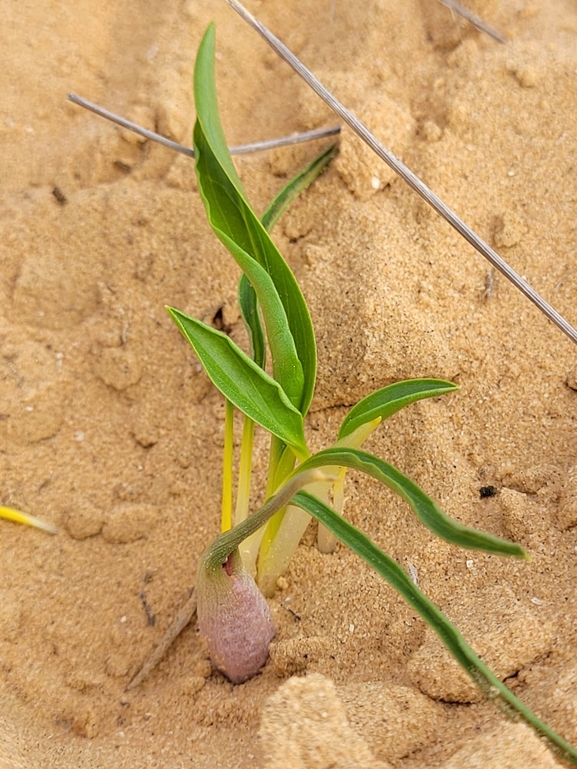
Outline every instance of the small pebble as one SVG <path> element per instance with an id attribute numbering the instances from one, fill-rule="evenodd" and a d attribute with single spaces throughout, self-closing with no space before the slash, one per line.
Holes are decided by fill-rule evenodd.
<path id="1" fill-rule="evenodd" d="M 105 517 L 103 511 L 97 508 L 88 502 L 81 502 L 73 507 L 69 512 L 66 519 L 66 529 L 72 538 L 78 540 L 82 540 L 99 534 L 103 527 Z"/>
<path id="2" fill-rule="evenodd" d="M 107 385 L 118 391 L 123 391 L 139 382 L 141 375 L 141 370 L 139 361 L 137 357 L 133 352 L 122 347 L 109 347 L 103 349 L 100 354 L 95 360 L 94 365 L 95 372 L 102 380 Z"/>
<path id="3" fill-rule="evenodd" d="M 102 528 L 102 534 L 105 540 L 112 544 L 125 544 L 146 538 L 156 525 L 158 517 L 157 508 L 151 505 L 134 503 L 125 503 L 113 508 Z"/>
<path id="4" fill-rule="evenodd" d="M 577 392 L 577 366 L 571 369 L 568 373 L 566 379 L 566 383 L 569 388 Z"/>
<path id="5" fill-rule="evenodd" d="M 193 675 L 185 678 L 181 681 L 181 690 L 184 695 L 189 696 L 194 696 L 202 689 L 206 682 L 206 678 L 202 676 L 197 676 Z"/>

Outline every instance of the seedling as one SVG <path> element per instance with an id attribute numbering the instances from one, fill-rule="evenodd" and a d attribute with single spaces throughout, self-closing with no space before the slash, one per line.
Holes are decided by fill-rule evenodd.
<path id="1" fill-rule="evenodd" d="M 411 380 L 383 387 L 358 403 L 343 420 L 335 445 L 311 456 L 306 443 L 304 420 L 313 396 L 316 372 L 315 340 L 309 312 L 297 282 L 267 233 L 289 200 L 320 167 L 315 165 L 285 189 L 260 220 L 253 212 L 227 150 L 218 114 L 214 77 L 214 26 L 209 26 L 197 55 L 194 83 L 197 118 L 193 134 L 199 189 L 211 226 L 243 271 L 239 287 L 239 304 L 251 341 L 251 357 L 241 350 L 228 336 L 174 308 L 168 311 L 197 354 L 208 375 L 226 399 L 222 532 L 200 558 L 196 586 L 199 626 L 208 643 L 214 665 L 237 684 L 248 679 L 263 666 L 274 631 L 268 606 L 261 592 L 272 593 L 278 576 L 284 571 L 311 515 L 387 580 L 427 622 L 484 693 L 527 722 L 569 761 L 577 766 L 577 751 L 545 724 L 517 699 L 475 654 L 457 630 L 421 592 L 402 568 L 342 516 L 344 474 L 349 467 L 370 475 L 403 497 L 426 527 L 450 543 L 495 554 L 528 558 L 521 546 L 466 527 L 450 519 L 417 485 L 384 460 L 361 450 L 360 445 L 383 420 L 413 402 L 456 390 L 455 384 L 435 379 Z M 250 474 L 254 424 L 271 433 L 266 500 L 263 508 L 249 515 Z M 232 458 L 233 418 L 235 408 L 245 414 L 235 510 L 232 504 Z M 332 492 L 333 507 L 327 504 Z"/>

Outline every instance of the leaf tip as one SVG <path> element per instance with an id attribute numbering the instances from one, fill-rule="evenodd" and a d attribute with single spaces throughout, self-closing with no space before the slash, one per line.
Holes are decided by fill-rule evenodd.
<path id="1" fill-rule="evenodd" d="M 180 328 L 182 328 L 180 317 L 183 314 L 177 309 L 167 305 L 164 306 L 167 312 L 176 325 Z"/>

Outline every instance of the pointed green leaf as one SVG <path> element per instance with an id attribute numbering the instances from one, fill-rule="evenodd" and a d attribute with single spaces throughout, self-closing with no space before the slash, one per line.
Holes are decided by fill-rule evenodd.
<path id="1" fill-rule="evenodd" d="M 458 389 L 457 385 L 443 380 L 431 379 L 414 379 L 395 383 L 372 393 L 355 405 L 347 415 L 341 425 L 338 436 L 340 440 L 351 434 L 362 425 L 377 418 L 384 420 L 406 406 L 416 401 L 441 395 Z"/>
<path id="2" fill-rule="evenodd" d="M 279 313 L 269 319 L 268 314 L 275 300 L 266 296 L 269 289 L 259 275 L 258 280 L 248 274 L 248 260 L 253 259 L 269 274 L 285 313 L 288 329 L 294 341 L 294 349 L 302 367 L 304 380 L 298 400 L 293 395 L 297 382 L 281 381 L 282 386 L 302 413 L 306 413 L 312 398 L 316 374 L 316 349 L 311 320 L 304 298 L 293 274 L 273 243 L 261 222 L 251 209 L 230 158 L 220 123 L 215 93 L 214 76 L 214 26 L 207 30 L 198 52 L 195 70 L 195 97 L 197 120 L 194 131 L 196 166 L 200 192 L 206 207 L 210 223 L 217 235 L 231 251 L 252 284 L 262 309 L 269 344 L 275 365 L 298 371 L 293 363 L 287 364 L 293 353 L 287 344 L 287 335 L 279 331 Z"/>
<path id="3" fill-rule="evenodd" d="M 317 178 L 325 169 L 333 158 L 337 153 L 337 149 L 336 145 L 332 145 L 325 150 L 316 158 L 302 171 L 293 178 L 279 193 L 273 200 L 261 218 L 262 224 L 269 233 L 280 217 L 288 207 L 293 200 Z"/>
<path id="4" fill-rule="evenodd" d="M 215 83 L 214 63 L 216 28 L 213 21 L 207 28 L 197 52 L 194 74 L 194 91 L 197 119 L 202 120 L 203 130 L 219 164 L 224 170 L 238 192 L 246 198 L 243 187 L 232 160 L 219 117 L 218 104 Z"/>
<path id="5" fill-rule="evenodd" d="M 296 197 L 322 173 L 336 153 L 336 145 L 332 145 L 324 151 L 290 181 L 273 200 L 261 218 L 262 224 L 269 233 L 280 217 Z M 256 293 L 244 272 L 239 281 L 239 287 L 238 291 L 241 314 L 250 337 L 253 359 L 259 366 L 264 367 L 266 356 L 266 345 L 258 308 L 258 303 Z"/>
<path id="6" fill-rule="evenodd" d="M 197 162 L 196 167 L 202 196 L 206 205 L 209 221 L 215 233 L 233 256 L 253 286 L 262 310 L 273 363 L 273 374 L 294 405 L 299 407 L 302 399 L 304 376 L 285 308 L 274 281 L 266 267 L 253 258 L 254 244 L 242 238 L 242 224 L 244 218 L 238 206 L 245 206 L 247 212 L 257 221 L 253 214 L 230 184 L 221 167 L 214 163 L 214 158 L 204 138 L 198 121 L 194 133 Z M 228 194 L 222 195 L 223 188 L 227 193 L 232 192 L 233 198 Z M 268 237 L 263 228 L 264 235 Z"/>
<path id="7" fill-rule="evenodd" d="M 254 363 L 228 336 L 173 308 L 167 308 L 169 313 L 194 350 L 212 382 L 237 408 L 257 423 L 289 445 L 298 457 L 302 459 L 308 456 L 305 440 L 302 415 L 291 403 L 279 384 Z"/>
<path id="8" fill-rule="evenodd" d="M 577 751 L 566 741 L 543 722 L 500 681 L 475 653 L 458 630 L 438 608 L 425 596 L 396 562 L 381 550 L 364 534 L 317 498 L 304 491 L 298 491 L 289 504 L 299 506 L 323 524 L 340 540 L 364 560 L 394 588 L 421 616 L 436 633 L 452 655 L 463 667 L 487 697 L 494 699 L 496 695 L 508 710 L 520 715 L 530 726 L 547 739 L 555 751 L 573 764 L 577 764 Z"/>
<path id="9" fill-rule="evenodd" d="M 272 359 L 273 376 L 279 383 L 293 404 L 299 408 L 304 382 L 303 370 L 295 346 L 284 307 L 280 299 L 273 281 L 268 272 L 233 241 L 221 232 L 221 239 L 241 267 L 257 294 L 258 303 L 262 310 Z"/>
<path id="10" fill-rule="evenodd" d="M 378 480 L 402 497 L 412 508 L 421 522 L 439 537 L 457 546 L 508 556 L 527 558 L 526 552 L 517 544 L 465 526 L 450 518 L 412 481 L 391 465 L 371 454 L 357 449 L 335 447 L 319 452 L 308 459 L 297 471 L 318 467 L 329 466 L 347 467 L 358 470 Z"/>

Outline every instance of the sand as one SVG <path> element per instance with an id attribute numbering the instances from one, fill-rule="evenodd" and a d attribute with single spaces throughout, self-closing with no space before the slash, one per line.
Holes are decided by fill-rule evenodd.
<path id="1" fill-rule="evenodd" d="M 194 116 L 190 84 L 196 48 L 209 20 L 217 20 L 217 78 L 223 120 L 231 145 L 337 122 L 222 0 L 123 3 L 7 3 L 1 28 L 1 290 L 0 502 L 46 518 L 60 529 L 56 537 L 0 520 L 0 769 L 179 767 L 397 768 L 557 766 L 538 739 L 478 696 L 409 607 L 355 556 L 341 546 L 331 556 L 319 553 L 311 525 L 271 605 L 278 634 L 263 674 L 236 688 L 212 671 L 195 628 L 188 628 L 143 687 L 125 694 L 126 683 L 150 653 L 193 586 L 198 556 L 218 530 L 223 404 L 163 309 L 168 303 L 210 322 L 220 309 L 233 337 L 242 341 L 235 296 L 238 273 L 204 221 L 191 161 L 128 134 L 66 102 L 71 90 L 188 145 Z M 447 377 L 462 386 L 458 393 L 412 406 L 385 423 L 366 446 L 415 479 L 455 519 L 522 543 L 533 558 L 523 563 L 460 550 L 437 540 L 415 520 L 406 505 L 372 481 L 350 474 L 345 514 L 409 571 L 512 689 L 573 744 L 577 744 L 577 365 L 574 345 L 346 131 L 339 158 L 279 222 L 274 238 L 297 274 L 311 308 L 319 345 L 319 379 L 307 430 L 313 449 L 330 444 L 348 407 L 375 388 L 407 377 Z M 370 3 L 253 1 L 250 6 L 387 144 L 575 325 L 577 301 L 575 206 L 577 10 L 572 0 L 470 0 L 469 7 L 510 38 L 504 47 L 481 35 L 433 0 L 374 0 Z M 321 147 L 317 145 L 243 157 L 236 165 L 257 211 Z M 262 498 L 266 438 L 258 438 L 254 505 Z"/>

